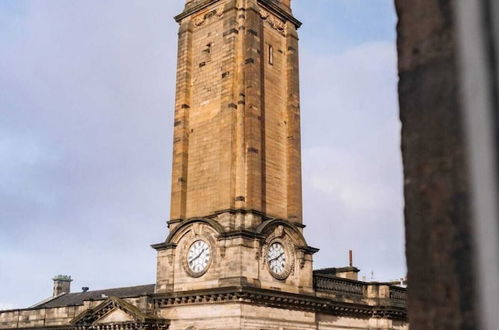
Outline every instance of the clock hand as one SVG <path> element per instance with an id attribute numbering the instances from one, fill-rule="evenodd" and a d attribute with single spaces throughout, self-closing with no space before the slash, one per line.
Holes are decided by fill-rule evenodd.
<path id="1" fill-rule="evenodd" d="M 197 256 L 190 261 L 191 264 L 193 262 L 200 257 L 204 252 L 206 249 L 203 249 Z"/>
<path id="2" fill-rule="evenodd" d="M 269 260 L 269 262 L 273 261 L 279 258 L 283 255 L 285 254 L 283 253 L 280 254 L 280 255 L 274 258 Z"/>

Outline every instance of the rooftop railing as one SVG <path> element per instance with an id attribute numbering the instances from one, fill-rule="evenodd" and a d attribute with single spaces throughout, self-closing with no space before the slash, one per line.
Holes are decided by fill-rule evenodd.
<path id="1" fill-rule="evenodd" d="M 358 298 L 375 298 L 384 299 L 388 298 L 392 301 L 393 305 L 404 306 L 407 299 L 407 293 L 405 288 L 389 284 L 390 283 L 365 282 L 343 278 L 328 274 L 314 273 L 314 289 L 318 292 L 329 294 L 340 295 L 345 297 Z"/>
<path id="2" fill-rule="evenodd" d="M 363 297 L 364 295 L 365 286 L 362 282 L 351 280 L 341 278 L 330 275 L 320 274 L 314 274 L 314 286 L 315 290 L 320 291 L 332 293 L 342 295 L 349 295 L 359 297 Z"/>
<path id="3" fill-rule="evenodd" d="M 395 286 L 391 286 L 390 289 L 390 297 L 391 299 L 400 301 L 405 302 L 407 299 L 407 292 L 405 288 Z"/>

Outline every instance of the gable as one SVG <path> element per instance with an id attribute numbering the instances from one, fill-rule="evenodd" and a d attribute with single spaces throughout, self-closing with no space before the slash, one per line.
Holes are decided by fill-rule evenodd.
<path id="1" fill-rule="evenodd" d="M 132 316 L 128 314 L 124 311 L 118 308 L 116 308 L 109 313 L 107 314 L 103 317 L 95 321 L 94 324 L 113 323 L 127 322 L 136 321 Z"/>
<path id="2" fill-rule="evenodd" d="M 114 297 L 110 297 L 95 308 L 84 311 L 73 319 L 70 323 L 77 329 L 137 329 L 137 328 L 154 330 L 159 329 L 168 329 L 169 325 L 169 321 L 165 319 L 161 319 L 145 313 L 135 306 L 119 298 Z"/>

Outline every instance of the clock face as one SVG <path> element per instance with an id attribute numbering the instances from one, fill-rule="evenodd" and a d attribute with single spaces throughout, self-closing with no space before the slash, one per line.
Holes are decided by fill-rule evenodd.
<path id="1" fill-rule="evenodd" d="M 211 255 L 211 251 L 210 247 L 208 243 L 202 240 L 196 240 L 190 247 L 187 254 L 187 260 L 189 269 L 194 273 L 197 274 L 204 272 L 208 267 Z"/>
<path id="2" fill-rule="evenodd" d="M 268 251 L 267 256 L 267 261 L 269 268 L 271 272 L 277 275 L 283 275 L 286 269 L 287 258 L 286 253 L 284 247 L 281 243 L 276 242 L 271 244 Z"/>

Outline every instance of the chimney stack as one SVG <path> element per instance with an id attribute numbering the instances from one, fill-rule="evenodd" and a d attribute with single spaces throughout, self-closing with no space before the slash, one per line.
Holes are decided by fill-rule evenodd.
<path id="1" fill-rule="evenodd" d="M 55 297 L 64 293 L 70 293 L 70 285 L 73 280 L 72 280 L 71 276 L 65 275 L 58 275 L 53 278 L 54 283 L 53 288 L 53 297 Z"/>
<path id="2" fill-rule="evenodd" d="M 353 280 L 358 280 L 358 274 L 360 270 L 357 268 L 353 266 L 353 251 L 349 250 L 348 256 L 349 260 L 349 263 L 348 267 L 336 268 L 336 272 L 335 276 L 343 278 L 345 278 Z"/>

